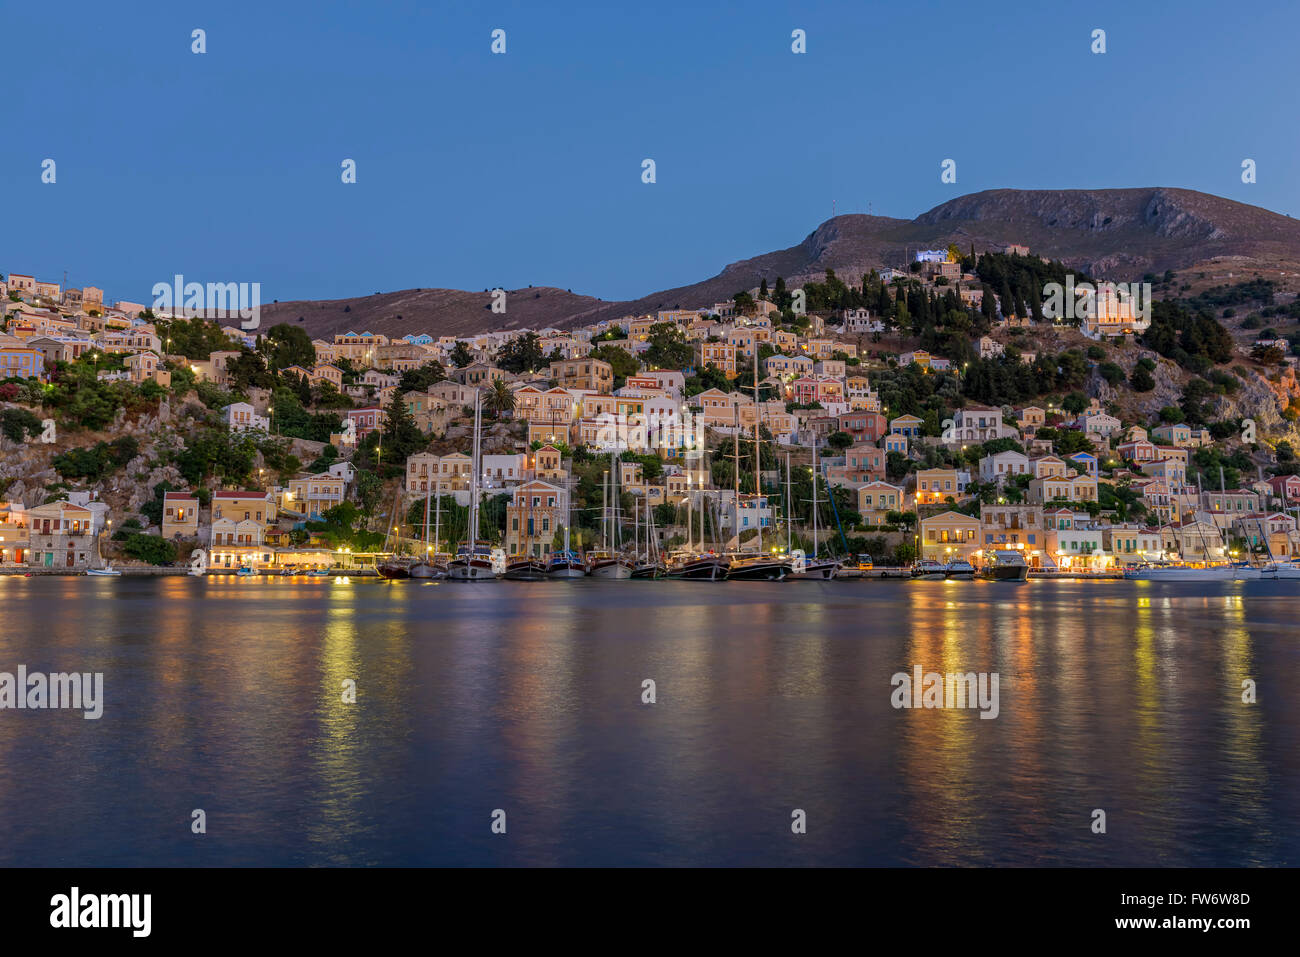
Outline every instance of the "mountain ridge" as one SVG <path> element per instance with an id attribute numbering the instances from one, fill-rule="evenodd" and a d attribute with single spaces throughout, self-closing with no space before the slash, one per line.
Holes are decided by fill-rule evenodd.
<path id="1" fill-rule="evenodd" d="M 823 277 L 827 268 L 853 283 L 871 268 L 904 267 L 917 248 L 943 248 L 952 243 L 981 252 L 1016 244 L 1100 278 L 1131 282 L 1147 274 L 1198 267 L 1264 271 L 1285 278 L 1300 272 L 1300 221 L 1272 211 L 1201 192 L 1174 187 L 1042 190 L 990 189 L 957 197 L 909 219 L 846 213 L 824 221 L 796 245 L 731 262 L 710 278 L 629 300 L 607 301 L 551 286 L 507 290 L 507 313 L 493 313 L 491 293 L 451 289 L 412 289 L 342 300 L 303 300 L 262 306 L 263 324 L 301 321 L 312 337 L 326 338 L 348 331 L 380 333 L 392 337 L 415 332 L 463 336 L 496 329 L 568 327 L 665 309 L 705 307 L 782 275 L 790 286 Z"/>

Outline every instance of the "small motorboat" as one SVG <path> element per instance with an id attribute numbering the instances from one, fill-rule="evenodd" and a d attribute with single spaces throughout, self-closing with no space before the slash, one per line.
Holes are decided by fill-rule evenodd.
<path id="1" fill-rule="evenodd" d="M 236 575 L 242 577 L 251 577 L 256 575 L 257 573 L 250 565 L 242 565 L 237 568 Z"/>
<path id="2" fill-rule="evenodd" d="M 940 562 L 930 559 L 923 559 L 915 562 L 912 567 L 911 572 L 913 579 L 935 580 L 947 577 L 946 566 Z"/>
<path id="3" fill-rule="evenodd" d="M 120 570 L 114 569 L 108 564 L 101 568 L 88 568 L 85 573 L 87 576 L 96 577 L 119 577 L 123 574 Z"/>
<path id="4" fill-rule="evenodd" d="M 305 573 L 307 577 L 330 577 L 332 574 L 332 570 L 328 567 L 317 567 L 309 570 Z"/>
<path id="5" fill-rule="evenodd" d="M 945 567 L 945 577 L 949 579 L 974 579 L 976 570 L 970 562 L 963 560 L 955 560 L 948 563 Z"/>

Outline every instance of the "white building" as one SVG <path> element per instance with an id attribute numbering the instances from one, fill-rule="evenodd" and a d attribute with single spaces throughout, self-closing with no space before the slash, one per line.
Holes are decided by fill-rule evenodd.
<path id="1" fill-rule="evenodd" d="M 232 431 L 255 431 L 270 432 L 270 418 L 257 414 L 251 404 L 243 402 L 237 402 L 225 407 L 222 411 L 228 428 Z"/>
<path id="2" fill-rule="evenodd" d="M 980 458 L 979 468 L 980 482 L 986 484 L 993 483 L 1004 485 L 1010 476 L 1030 473 L 1029 457 L 1024 454 L 1013 450 L 1008 450 Z"/>

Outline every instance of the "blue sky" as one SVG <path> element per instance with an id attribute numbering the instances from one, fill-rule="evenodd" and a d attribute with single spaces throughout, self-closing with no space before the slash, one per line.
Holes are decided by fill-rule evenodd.
<path id="1" fill-rule="evenodd" d="M 151 285 L 181 272 L 188 280 L 262 282 L 262 300 L 343 297 L 413 287 L 559 286 L 608 299 L 629 298 L 711 276 L 729 262 L 797 243 L 835 210 L 912 217 L 954 196 L 987 189 L 1180 185 L 1300 216 L 1300 85 L 1293 76 L 1300 7 L 1293 3 L 1224 4 L 848 2 L 510 3 L 224 2 L 10 4 L 4 14 L 6 148 L 0 152 L 6 227 L 0 243 L 0 269 L 105 288 L 108 298 L 148 301 Z M 489 53 L 493 28 L 506 29 L 507 53 Z M 957 184 L 940 183 L 940 163 L 957 160 Z M 1092 29 L 1106 29 L 1107 53 L 1090 53 Z M 1258 163 L 1258 183 L 1240 182 L 1241 160 Z M 807 32 L 807 54 L 791 53 L 791 30 Z M 642 159 L 656 160 L 657 183 L 641 183 Z M 190 53 L 194 28 L 206 30 L 207 53 Z M 339 181 L 346 157 L 357 162 L 357 184 Z M 57 162 L 57 183 L 40 182 L 45 157 Z"/>

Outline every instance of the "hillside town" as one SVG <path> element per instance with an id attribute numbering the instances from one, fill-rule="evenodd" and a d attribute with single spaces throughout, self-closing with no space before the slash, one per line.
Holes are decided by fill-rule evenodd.
<path id="1" fill-rule="evenodd" d="M 164 311 L 12 272 L 1 281 L 0 398 L 5 462 L 0 468 L 0 571 L 74 573 L 102 567 L 184 567 L 197 549 L 212 572 L 375 568 L 391 556 L 450 553 L 472 528 L 509 560 L 626 547 L 728 553 L 793 551 L 885 566 L 985 564 L 995 552 L 1016 551 L 1036 574 L 1107 574 L 1139 563 L 1290 562 L 1300 548 L 1300 465 L 1292 446 L 1300 396 L 1295 376 L 1297 307 L 1258 283 L 1223 286 L 1218 302 L 1179 299 L 1177 276 L 1151 277 L 1161 299 L 1141 304 L 1100 283 L 1077 315 L 1044 311 L 1049 283 L 1069 277 L 1061 265 L 1012 246 L 997 251 L 918 250 L 904 267 L 870 271 L 852 285 L 831 274 L 792 290 L 766 279 L 726 301 L 568 328 L 514 329 L 454 338 L 421 331 L 394 338 L 362 330 L 314 340 L 294 322 L 247 330 L 237 322 Z M 475 460 L 475 412 L 482 420 L 482 451 Z"/>

